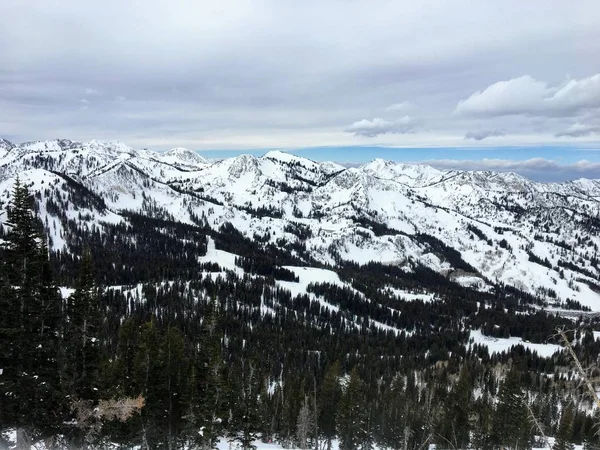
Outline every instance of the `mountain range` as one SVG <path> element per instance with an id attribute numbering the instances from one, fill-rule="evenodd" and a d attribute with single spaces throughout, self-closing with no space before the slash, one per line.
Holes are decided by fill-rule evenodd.
<path id="1" fill-rule="evenodd" d="M 43 208 L 45 197 L 52 196 L 75 180 L 105 203 L 103 211 L 66 204 L 68 214 L 101 228 L 107 223 L 127 222 L 124 212 L 163 217 L 191 225 L 200 217 L 215 231 L 227 222 L 248 238 L 268 235 L 268 241 L 276 246 L 279 239 L 302 242 L 306 249 L 304 256 L 334 267 L 338 261 L 353 261 L 361 265 L 371 261 L 398 266 L 409 273 L 416 265 L 427 266 L 456 283 L 489 292 L 496 284 L 509 285 L 542 299 L 554 308 L 573 300 L 590 309 L 600 309 L 598 252 L 600 219 L 600 180 L 583 179 L 561 183 L 540 183 L 510 172 L 438 170 L 426 165 L 401 164 L 377 159 L 359 167 L 348 168 L 333 162 L 317 162 L 280 151 L 271 151 L 260 157 L 245 155 L 210 162 L 194 151 L 178 147 L 163 153 L 134 149 L 120 142 L 75 142 L 63 139 L 16 144 L 0 140 L 0 184 L 3 194 L 2 208 L 6 207 L 11 187 L 18 175 L 40 199 L 40 217 L 48 226 L 52 251 L 70 252 L 68 239 L 64 239 L 67 226 Z M 299 237 L 294 228 L 310 228 L 310 237 Z"/>

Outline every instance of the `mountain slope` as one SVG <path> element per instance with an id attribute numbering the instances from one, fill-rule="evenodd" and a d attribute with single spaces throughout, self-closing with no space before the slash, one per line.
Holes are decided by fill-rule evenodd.
<path id="1" fill-rule="evenodd" d="M 319 163 L 282 152 L 270 152 L 259 158 L 247 154 L 211 163 L 190 150 L 177 148 L 165 153 L 136 150 L 121 143 L 92 141 L 85 143 L 62 140 L 16 144 L 0 141 L 0 185 L 3 189 L 2 208 L 6 207 L 10 187 L 18 174 L 37 195 L 42 222 L 47 222 L 53 249 L 70 252 L 67 219 L 80 218 L 90 226 L 129 222 L 126 214 L 135 213 L 152 218 L 167 219 L 191 225 L 200 223 L 215 231 L 228 223 L 248 238 L 260 237 L 267 244 L 290 247 L 285 250 L 308 263 L 308 259 L 334 266 L 345 260 L 365 264 L 371 261 L 398 266 L 409 272 L 422 264 L 454 281 L 487 292 L 497 285 L 509 285 L 558 305 L 570 299 L 600 311 L 600 270 L 597 259 L 600 200 L 600 181 L 580 180 L 564 183 L 537 183 L 512 173 L 443 171 L 426 166 L 399 164 L 379 159 L 357 168 L 345 168 L 333 163 Z M 106 205 L 104 212 L 74 202 L 66 180 L 71 180 Z M 59 200 L 68 213 L 61 219 L 44 205 Z"/>

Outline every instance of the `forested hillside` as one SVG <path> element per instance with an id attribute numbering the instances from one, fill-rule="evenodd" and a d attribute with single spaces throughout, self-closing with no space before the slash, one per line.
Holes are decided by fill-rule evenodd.
<path id="1" fill-rule="evenodd" d="M 348 203 L 340 202 L 333 213 L 323 196 L 335 192 L 330 184 L 357 175 L 342 168 L 301 161 L 276 162 L 288 156 L 271 155 L 262 162 L 250 159 L 209 164 L 186 157 L 185 163 L 174 162 L 182 150 L 169 155 L 170 170 L 181 175 L 160 174 L 161 166 L 147 155 L 145 170 L 131 166 L 133 154 L 113 149 L 111 166 L 102 165 L 106 150 L 75 158 L 87 149 L 63 142 L 55 149 L 22 150 L 19 161 L 7 158 L 2 170 L 7 195 L 3 197 L 0 329 L 0 431 L 33 443 L 45 441 L 47 446 L 100 447 L 109 443 L 127 448 L 211 448 L 220 437 L 233 440 L 248 448 L 256 438 L 302 448 L 328 447 L 338 438 L 341 450 L 363 448 L 422 449 L 432 443 L 441 448 L 528 448 L 540 433 L 533 420 L 562 441 L 597 446 L 595 411 L 555 334 L 563 326 L 584 366 L 595 364 L 600 348 L 596 298 L 597 272 L 594 200 L 591 192 L 579 198 L 593 206 L 569 210 L 560 198 L 541 193 L 536 202 L 556 211 L 521 210 L 516 199 L 530 194 L 506 194 L 493 211 L 465 196 L 461 211 L 428 203 L 435 199 L 406 194 L 433 214 L 430 222 L 422 222 L 414 209 L 399 210 L 406 221 L 376 213 L 370 196 L 371 209 L 357 207 L 361 189 L 347 180 L 354 193 Z M 243 179 L 249 167 L 276 164 L 293 174 L 282 184 L 264 184 L 267 195 L 296 194 L 295 209 L 284 201 L 252 203 L 252 182 L 237 191 L 206 178 L 225 167 L 232 183 Z M 386 170 L 396 170 L 386 183 L 398 185 L 403 174 L 388 165 L 377 168 L 375 180 L 386 179 Z M 569 215 L 569 230 L 555 228 L 561 213 Z M 534 224 L 538 234 L 529 236 L 516 220 Z M 434 184 L 465 175 L 440 173 Z M 473 215 L 487 210 L 489 218 L 467 217 L 467 202 Z M 319 191 L 322 203 L 305 203 Z M 431 174 L 412 175 L 421 182 Z M 522 262 L 522 282 L 515 281 Z M 28 168 L 16 177 L 17 167 Z"/>

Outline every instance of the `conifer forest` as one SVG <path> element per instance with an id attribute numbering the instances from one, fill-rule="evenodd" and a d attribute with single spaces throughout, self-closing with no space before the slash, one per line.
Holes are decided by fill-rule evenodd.
<path id="1" fill-rule="evenodd" d="M 12 189 L 2 233 L 0 276 L 0 427 L 2 448 L 26 448 L 33 443 L 51 448 L 211 449 L 224 440 L 248 450 L 261 441 L 279 444 L 285 448 L 354 450 L 447 448 L 451 449 L 544 448 L 544 436 L 555 436 L 554 450 L 573 448 L 574 443 L 597 449 L 599 416 L 566 350 L 543 357 L 522 343 L 496 353 L 471 338 L 470 329 L 498 339 L 520 335 L 522 342 L 560 344 L 556 329 L 564 329 L 581 364 L 590 368 L 596 361 L 600 348 L 592 330 L 599 325 L 593 316 L 560 317 L 537 307 L 541 299 L 508 286 L 486 293 L 456 284 L 423 265 L 410 272 L 378 263 L 360 264 L 339 260 L 334 268 L 312 260 L 313 266 L 335 271 L 346 284 L 311 281 L 304 294 L 294 295 L 276 282 L 298 283 L 298 276 L 286 267 L 306 264 L 289 243 L 268 244 L 259 236 L 247 238 L 229 223 L 214 231 L 199 217 L 195 225 L 129 212 L 128 223 L 89 228 L 67 218 L 71 252 L 50 251 L 38 200 L 18 178 Z M 379 288 L 383 285 L 414 292 L 425 290 L 444 301 L 400 301 Z M 235 254 L 235 271 L 201 260 L 210 247 Z M 73 182 L 72 201 L 101 206 L 100 199 Z M 61 205 L 49 199 L 44 208 L 62 215 Z M 437 242 L 433 236 L 423 235 L 423 241 Z M 452 259 L 461 257 L 442 247 Z M 293 232 L 311 233 L 301 227 Z M 313 298 L 324 298 L 327 306 Z"/>

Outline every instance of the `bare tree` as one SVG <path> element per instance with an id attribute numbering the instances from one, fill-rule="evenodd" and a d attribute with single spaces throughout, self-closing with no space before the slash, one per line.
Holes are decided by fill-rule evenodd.
<path id="1" fill-rule="evenodd" d="M 534 427 L 538 430 L 543 440 L 543 444 L 550 450 L 551 448 L 547 437 L 543 428 L 541 424 L 537 419 L 525 395 L 523 397 L 523 403 L 526 407 L 530 418 L 532 422 Z"/>
<path id="2" fill-rule="evenodd" d="M 588 394 L 600 409 L 600 399 L 591 381 L 587 371 L 585 370 L 576 354 L 570 341 L 564 329 L 565 328 L 560 328 L 556 331 L 565 345 L 572 359 L 584 385 L 586 386 Z"/>
<path id="3" fill-rule="evenodd" d="M 141 395 L 136 398 L 125 398 L 104 400 L 100 400 L 95 407 L 92 401 L 84 400 L 79 400 L 74 402 L 71 407 L 75 417 L 77 427 L 83 430 L 85 434 L 85 445 L 88 449 L 100 433 L 105 422 L 110 421 L 116 421 L 125 422 L 130 419 L 133 415 L 140 412 L 144 405 L 145 400 Z"/>
<path id="4" fill-rule="evenodd" d="M 311 410 L 308 397 L 306 397 L 301 408 L 298 415 L 296 431 L 296 435 L 301 450 L 306 450 L 308 447 L 308 443 L 310 435 L 314 429 L 314 420 L 313 413 Z"/>

